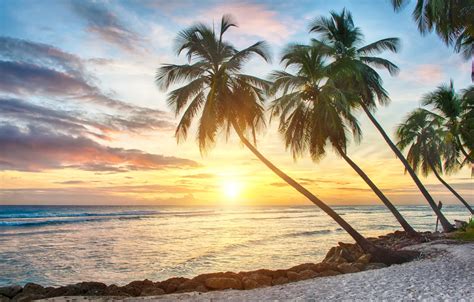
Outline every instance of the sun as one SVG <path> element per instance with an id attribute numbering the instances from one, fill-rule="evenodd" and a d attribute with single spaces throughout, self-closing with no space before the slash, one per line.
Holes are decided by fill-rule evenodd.
<path id="1" fill-rule="evenodd" d="M 233 180 L 227 180 L 222 183 L 222 189 L 225 196 L 230 199 L 234 199 L 238 197 L 241 192 L 242 188 L 242 184 L 237 181 Z"/>

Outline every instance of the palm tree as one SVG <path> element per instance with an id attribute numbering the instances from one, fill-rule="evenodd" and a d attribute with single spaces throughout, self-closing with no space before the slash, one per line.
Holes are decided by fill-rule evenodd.
<path id="1" fill-rule="evenodd" d="M 461 103 L 462 109 L 461 118 L 459 126 L 460 135 L 470 158 L 474 158 L 474 86 L 471 86 L 461 92 L 461 97 L 462 101 Z M 474 175 L 474 166 L 472 171 Z"/>
<path id="2" fill-rule="evenodd" d="M 174 109 L 176 114 L 183 114 L 176 130 L 178 140 L 186 137 L 192 121 L 200 115 L 197 132 L 197 139 L 201 153 L 206 151 L 214 144 L 218 131 L 223 130 L 229 135 L 232 129 L 236 132 L 242 143 L 260 160 L 270 169 L 287 183 L 320 208 L 338 223 L 342 228 L 348 232 L 361 247 L 365 251 L 373 255 L 377 261 L 388 263 L 402 263 L 414 255 L 403 252 L 396 252 L 376 246 L 365 238 L 332 209 L 289 176 L 279 169 L 261 154 L 248 138 L 250 134 L 255 144 L 255 134 L 264 125 L 264 91 L 269 87 L 269 82 L 253 76 L 241 73 L 244 63 L 254 55 L 258 55 L 266 61 L 270 60 L 265 42 L 260 41 L 242 50 L 238 50 L 231 44 L 223 39 L 224 33 L 230 28 L 236 26 L 230 16 L 222 16 L 219 32 L 204 24 L 197 24 L 182 31 L 178 34 L 176 49 L 178 55 L 184 51 L 188 60 L 186 65 L 165 64 L 157 70 L 156 83 L 163 89 L 167 89 L 172 85 L 186 82 L 185 85 L 170 92 L 168 96 L 168 105 Z"/>
<path id="3" fill-rule="evenodd" d="M 317 161 L 326 153 L 326 146 L 328 142 L 333 148 L 362 178 L 392 213 L 409 236 L 420 236 L 403 217 L 389 200 L 364 172 L 347 154 L 348 136 L 350 131 L 357 142 L 362 134 L 357 119 L 352 113 L 352 108 L 354 104 L 351 100 L 350 96 L 346 96 L 345 92 L 336 87 L 326 63 L 326 58 L 317 48 L 304 45 L 290 45 L 284 52 L 281 61 L 286 69 L 291 68 L 296 70 L 296 75 L 283 71 L 276 71 L 272 73 L 271 78 L 274 83 L 273 92 L 281 91 L 282 95 L 275 99 L 272 104 L 273 115 L 280 117 L 279 131 L 283 134 L 286 147 L 290 148 L 295 159 L 307 151 L 309 151 L 313 160 Z"/>
<path id="4" fill-rule="evenodd" d="M 443 117 L 434 114 L 425 109 L 419 109 L 412 111 L 398 128 L 397 133 L 398 140 L 397 145 L 402 150 L 408 147 L 407 159 L 415 171 L 421 171 L 422 175 L 426 177 L 432 172 L 441 183 L 466 206 L 466 207 L 473 215 L 474 211 L 470 206 L 441 176 L 443 169 L 443 156 L 452 152 L 457 147 L 450 142 L 451 131 L 445 128 L 445 123 Z"/>
<path id="5" fill-rule="evenodd" d="M 334 60 L 328 67 L 334 72 L 341 74 L 338 85 L 352 91 L 358 95 L 358 104 L 362 109 L 380 133 L 388 145 L 400 160 L 439 219 L 443 228 L 446 232 L 453 231 L 453 227 L 438 208 L 435 202 L 407 161 L 375 118 L 371 111 L 376 110 L 377 104 L 386 105 L 389 101 L 388 95 L 382 84 L 382 80 L 374 68 L 385 68 L 392 76 L 398 72 L 398 67 L 390 61 L 383 58 L 374 56 L 385 50 L 396 52 L 399 47 L 399 38 L 387 38 L 362 46 L 363 36 L 359 28 L 355 27 L 350 12 L 344 9 L 341 13 L 331 12 L 331 18 L 319 17 L 310 24 L 310 32 L 319 33 L 322 39 L 313 39 L 313 43 L 320 49 Z"/>
<path id="6" fill-rule="evenodd" d="M 436 90 L 423 96 L 422 101 L 422 105 L 427 106 L 432 106 L 435 112 L 443 117 L 445 125 L 452 135 L 456 151 L 459 150 L 465 157 L 467 161 L 474 162 L 473 158 L 465 149 L 461 137 L 460 125 L 464 109 L 464 101 L 468 102 L 468 97 L 457 94 L 452 81 L 449 82 L 451 83 L 438 86 Z"/>
<path id="7" fill-rule="evenodd" d="M 417 0 L 414 10 L 412 14 L 418 26 L 419 31 L 424 35 L 434 30 L 443 41 L 449 46 L 453 45 L 456 52 L 462 53 L 466 60 L 472 59 L 471 79 L 474 80 L 474 6 L 471 0 L 452 0 L 448 1 L 432 0 Z M 410 0 L 391 0 L 393 8 L 397 11 L 401 10 Z"/>

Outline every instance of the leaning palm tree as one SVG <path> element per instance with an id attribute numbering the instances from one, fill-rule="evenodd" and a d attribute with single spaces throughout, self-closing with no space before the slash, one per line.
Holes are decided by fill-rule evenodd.
<path id="1" fill-rule="evenodd" d="M 441 183 L 457 198 L 464 204 L 469 211 L 473 214 L 473 210 L 463 197 L 450 186 L 441 176 L 443 172 L 443 157 L 452 152 L 456 147 L 450 142 L 452 135 L 450 130 L 445 128 L 445 123 L 443 117 L 436 115 L 425 109 L 419 109 L 412 111 L 397 129 L 397 136 L 398 140 L 397 145 L 402 150 L 408 147 L 407 159 L 415 171 L 421 171 L 422 175 L 427 176 L 432 172 Z"/>
<path id="2" fill-rule="evenodd" d="M 369 186 L 391 212 L 409 236 L 420 236 L 404 218 L 392 203 L 355 162 L 347 155 L 348 134 L 352 133 L 356 142 L 360 140 L 362 133 L 357 119 L 352 112 L 354 104 L 350 96 L 336 86 L 326 62 L 326 57 L 317 48 L 304 45 L 290 45 L 284 52 L 281 61 L 284 65 L 285 69 L 290 68 L 296 70 L 296 74 L 292 74 L 285 71 L 275 71 L 271 74 L 271 78 L 274 83 L 273 93 L 281 92 L 281 95 L 274 100 L 271 107 L 273 115 L 280 117 L 279 130 L 283 135 L 286 147 L 290 149 L 295 159 L 308 151 L 315 162 L 319 160 L 326 154 L 326 147 L 329 143 L 337 154 L 343 158 L 359 175 Z"/>
<path id="3" fill-rule="evenodd" d="M 472 0 L 452 0 L 448 1 L 434 0 L 417 0 L 412 14 L 415 21 L 421 34 L 425 35 L 434 30 L 443 41 L 449 46 L 453 45 L 456 52 L 460 52 L 466 60 L 472 59 L 471 77 L 474 82 L 474 6 Z M 410 0 L 391 0 L 392 5 L 396 11 L 401 10 Z"/>
<path id="4" fill-rule="evenodd" d="M 457 93 L 454 88 L 452 80 L 449 84 L 445 84 L 438 86 L 436 90 L 423 96 L 421 105 L 433 107 L 435 113 L 439 114 L 443 119 L 445 125 L 452 135 L 456 149 L 460 151 L 465 157 L 466 161 L 470 162 L 474 162 L 474 158 L 467 152 L 462 141 L 461 136 L 460 126 L 462 118 L 464 106 L 463 102 L 467 101 L 466 98 Z"/>
<path id="5" fill-rule="evenodd" d="M 399 47 L 399 38 L 386 38 L 361 47 L 363 35 L 360 29 L 354 25 L 351 13 L 344 9 L 341 13 L 331 12 L 331 17 L 319 17 L 310 24 L 310 32 L 318 33 L 322 38 L 318 39 L 313 39 L 313 43 L 325 53 L 329 55 L 333 60 L 329 67 L 334 72 L 340 74 L 337 85 L 351 91 L 358 96 L 358 103 L 392 150 L 400 160 L 439 219 L 444 230 L 448 232 L 454 229 L 438 207 L 433 199 L 400 151 L 391 140 L 372 113 L 377 107 L 377 102 L 382 105 L 388 104 L 389 100 L 388 94 L 383 87 L 381 77 L 373 68 L 385 68 L 392 76 L 398 72 L 398 67 L 388 60 L 374 55 L 386 50 L 396 52 Z"/>
<path id="6" fill-rule="evenodd" d="M 474 86 L 471 86 L 466 89 L 462 90 L 461 94 L 462 103 L 461 101 L 462 110 L 460 123 L 459 127 L 460 135 L 465 146 L 466 150 L 469 155 L 469 159 L 474 157 Z M 474 164 L 472 172 L 474 175 Z"/>
<path id="7" fill-rule="evenodd" d="M 258 55 L 266 61 L 270 61 L 265 42 L 260 41 L 242 50 L 238 50 L 231 44 L 222 38 L 229 28 L 236 26 L 229 16 L 222 16 L 219 32 L 204 24 L 198 24 L 190 27 L 180 32 L 177 39 L 176 48 L 177 54 L 184 52 L 189 62 L 182 65 L 166 64 L 157 70 L 156 83 L 163 89 L 167 89 L 172 85 L 185 82 L 185 85 L 170 92 L 168 96 L 168 103 L 174 110 L 177 115 L 182 114 L 181 119 L 176 130 L 177 139 L 186 138 L 193 119 L 199 118 L 197 129 L 197 139 L 201 153 L 206 151 L 214 144 L 218 132 L 222 130 L 229 135 L 233 129 L 245 146 L 261 161 L 278 176 L 320 208 L 338 223 L 367 252 L 372 254 L 378 261 L 386 263 L 397 263 L 405 261 L 414 255 L 389 250 L 376 246 L 365 238 L 331 208 L 289 176 L 279 169 L 259 152 L 255 146 L 255 133 L 264 125 L 264 114 L 263 99 L 265 90 L 270 86 L 268 82 L 257 77 L 241 73 L 244 63 L 254 55 Z"/>

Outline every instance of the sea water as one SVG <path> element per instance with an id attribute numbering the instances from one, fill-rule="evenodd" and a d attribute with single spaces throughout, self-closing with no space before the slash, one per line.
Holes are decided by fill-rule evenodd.
<path id="1" fill-rule="evenodd" d="M 127 207 L 103 206 L 91 207 L 69 206 L 0 206 L 0 286 L 33 282 L 48 286 L 57 286 L 86 281 L 97 281 L 122 285 L 134 280 L 150 279 L 156 281 L 175 276 L 191 277 L 202 273 L 222 271 L 242 271 L 263 268 L 273 269 L 284 268 L 307 262 L 316 262 L 322 260 L 328 249 L 340 241 L 352 242 L 351 238 L 332 220 L 324 213 L 314 206 L 284 207 L 211 208 L 199 207 L 186 208 L 172 207 Z M 341 206 L 333 208 L 356 229 L 366 236 L 375 236 L 401 229 L 395 219 L 384 206 Z M 414 228 L 420 231 L 434 231 L 436 219 L 428 206 L 398 206 L 400 211 Z M 464 207 L 447 205 L 442 209 L 449 220 L 467 220 L 470 214 Z"/>

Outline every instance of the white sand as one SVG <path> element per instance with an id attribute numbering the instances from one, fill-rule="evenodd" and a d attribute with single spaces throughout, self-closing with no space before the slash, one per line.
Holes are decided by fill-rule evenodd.
<path id="1" fill-rule="evenodd" d="M 315 279 L 291 283 L 284 285 L 244 291 L 232 290 L 203 293 L 189 293 L 150 297 L 128 298 L 124 301 L 263 301 L 317 301 L 326 300 L 393 301 L 410 301 L 414 300 L 433 301 L 474 301 L 474 244 L 452 244 L 439 242 L 433 243 L 427 243 L 412 247 L 434 257 L 399 265 L 395 265 L 382 269 Z M 68 298 L 50 298 L 48 301 L 109 301 L 117 299 L 104 297 L 93 299 L 82 297 L 70 297 Z"/>

